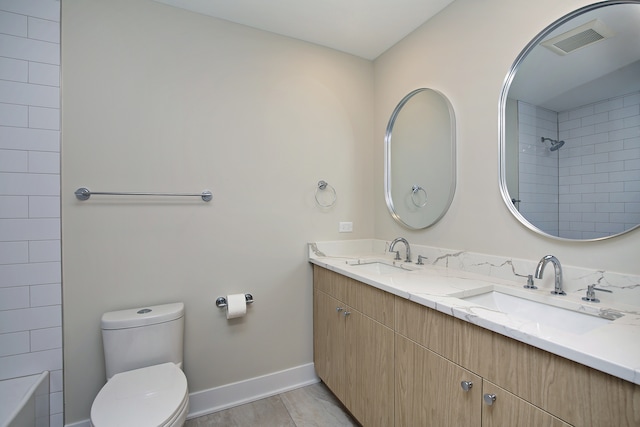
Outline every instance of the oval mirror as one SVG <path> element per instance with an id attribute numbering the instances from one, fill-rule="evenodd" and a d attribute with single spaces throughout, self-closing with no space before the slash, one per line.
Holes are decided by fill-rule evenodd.
<path id="1" fill-rule="evenodd" d="M 413 91 L 403 98 L 392 113 L 387 127 L 385 139 L 385 197 L 388 208 L 393 218 L 401 224 L 412 229 L 420 229 L 428 227 L 438 221 L 448 209 L 452 201 L 455 189 L 455 122 L 453 109 L 447 98 L 441 93 L 432 89 L 421 88 Z"/>
<path id="2" fill-rule="evenodd" d="M 503 198 L 511 212 L 529 229 L 544 235 L 564 240 L 599 240 L 615 236 L 637 228 L 640 223 L 640 1 L 607 1 L 585 7 L 563 17 L 549 26 L 531 41 L 515 61 L 505 81 L 500 99 L 500 187 Z"/>

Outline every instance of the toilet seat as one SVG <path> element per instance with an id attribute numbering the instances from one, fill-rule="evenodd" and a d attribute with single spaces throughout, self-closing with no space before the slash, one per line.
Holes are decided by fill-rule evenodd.
<path id="1" fill-rule="evenodd" d="M 91 424 L 96 427 L 116 426 L 121 427 L 134 426 L 167 427 L 176 425 L 181 426 L 187 415 L 189 398 L 186 378 L 182 370 L 173 363 L 165 363 L 121 373 L 114 375 L 99 392 L 91 407 Z"/>

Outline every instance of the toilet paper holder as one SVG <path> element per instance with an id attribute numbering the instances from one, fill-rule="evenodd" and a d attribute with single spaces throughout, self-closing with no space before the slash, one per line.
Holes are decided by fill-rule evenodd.
<path id="1" fill-rule="evenodd" d="M 228 307 L 227 306 L 227 299 L 224 297 L 218 297 L 215 302 L 217 307 L 222 308 Z M 247 304 L 250 304 L 254 302 L 253 296 L 251 294 L 247 293 L 246 295 L 245 293 L 245 300 Z"/>

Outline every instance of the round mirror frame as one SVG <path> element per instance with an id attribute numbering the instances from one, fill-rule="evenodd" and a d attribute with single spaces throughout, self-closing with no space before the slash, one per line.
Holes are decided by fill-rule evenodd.
<path id="1" fill-rule="evenodd" d="M 640 224 L 616 234 L 590 239 L 574 239 L 557 236 L 548 233 L 535 226 L 517 210 L 507 189 L 506 168 L 506 104 L 510 87 L 521 64 L 530 52 L 542 42 L 551 32 L 580 15 L 600 8 L 623 4 L 635 4 L 640 6 L 638 0 L 607 0 L 582 7 L 560 18 L 545 28 L 529 42 L 517 57 L 510 69 L 504 81 L 499 100 L 499 114 L 498 118 L 499 132 L 499 186 L 503 200 L 512 214 L 527 228 L 541 235 L 557 240 L 575 242 L 599 241 L 619 236 L 639 228 Z"/>
<path id="2" fill-rule="evenodd" d="M 455 193 L 456 183 L 456 150 L 455 143 L 456 139 L 455 126 L 455 116 L 452 104 L 444 94 L 434 89 L 426 88 L 419 88 L 407 94 L 398 104 L 390 117 L 386 130 L 384 142 L 385 149 L 384 154 L 384 188 L 386 204 L 391 215 L 398 223 L 410 229 L 417 230 L 427 228 L 438 222 L 445 214 L 451 205 Z M 391 192 L 392 187 L 391 166 L 391 147 L 393 128 L 397 118 L 403 107 L 416 95 L 425 91 L 429 91 L 440 96 L 448 109 L 450 121 L 451 149 L 451 189 L 446 202 L 437 217 L 427 224 L 419 226 L 414 226 L 406 222 L 399 214 L 395 208 Z M 412 196 L 417 191 L 424 191 L 426 197 L 426 192 L 422 187 L 414 185 Z M 417 207 L 423 207 L 427 204 L 419 204 L 414 201 Z"/>

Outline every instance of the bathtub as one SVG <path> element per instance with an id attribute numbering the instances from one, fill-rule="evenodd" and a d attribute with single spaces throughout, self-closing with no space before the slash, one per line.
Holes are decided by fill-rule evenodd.
<path id="1" fill-rule="evenodd" d="M 45 371 L 40 374 L 0 381 L 0 427 L 49 427 L 49 372 Z"/>

